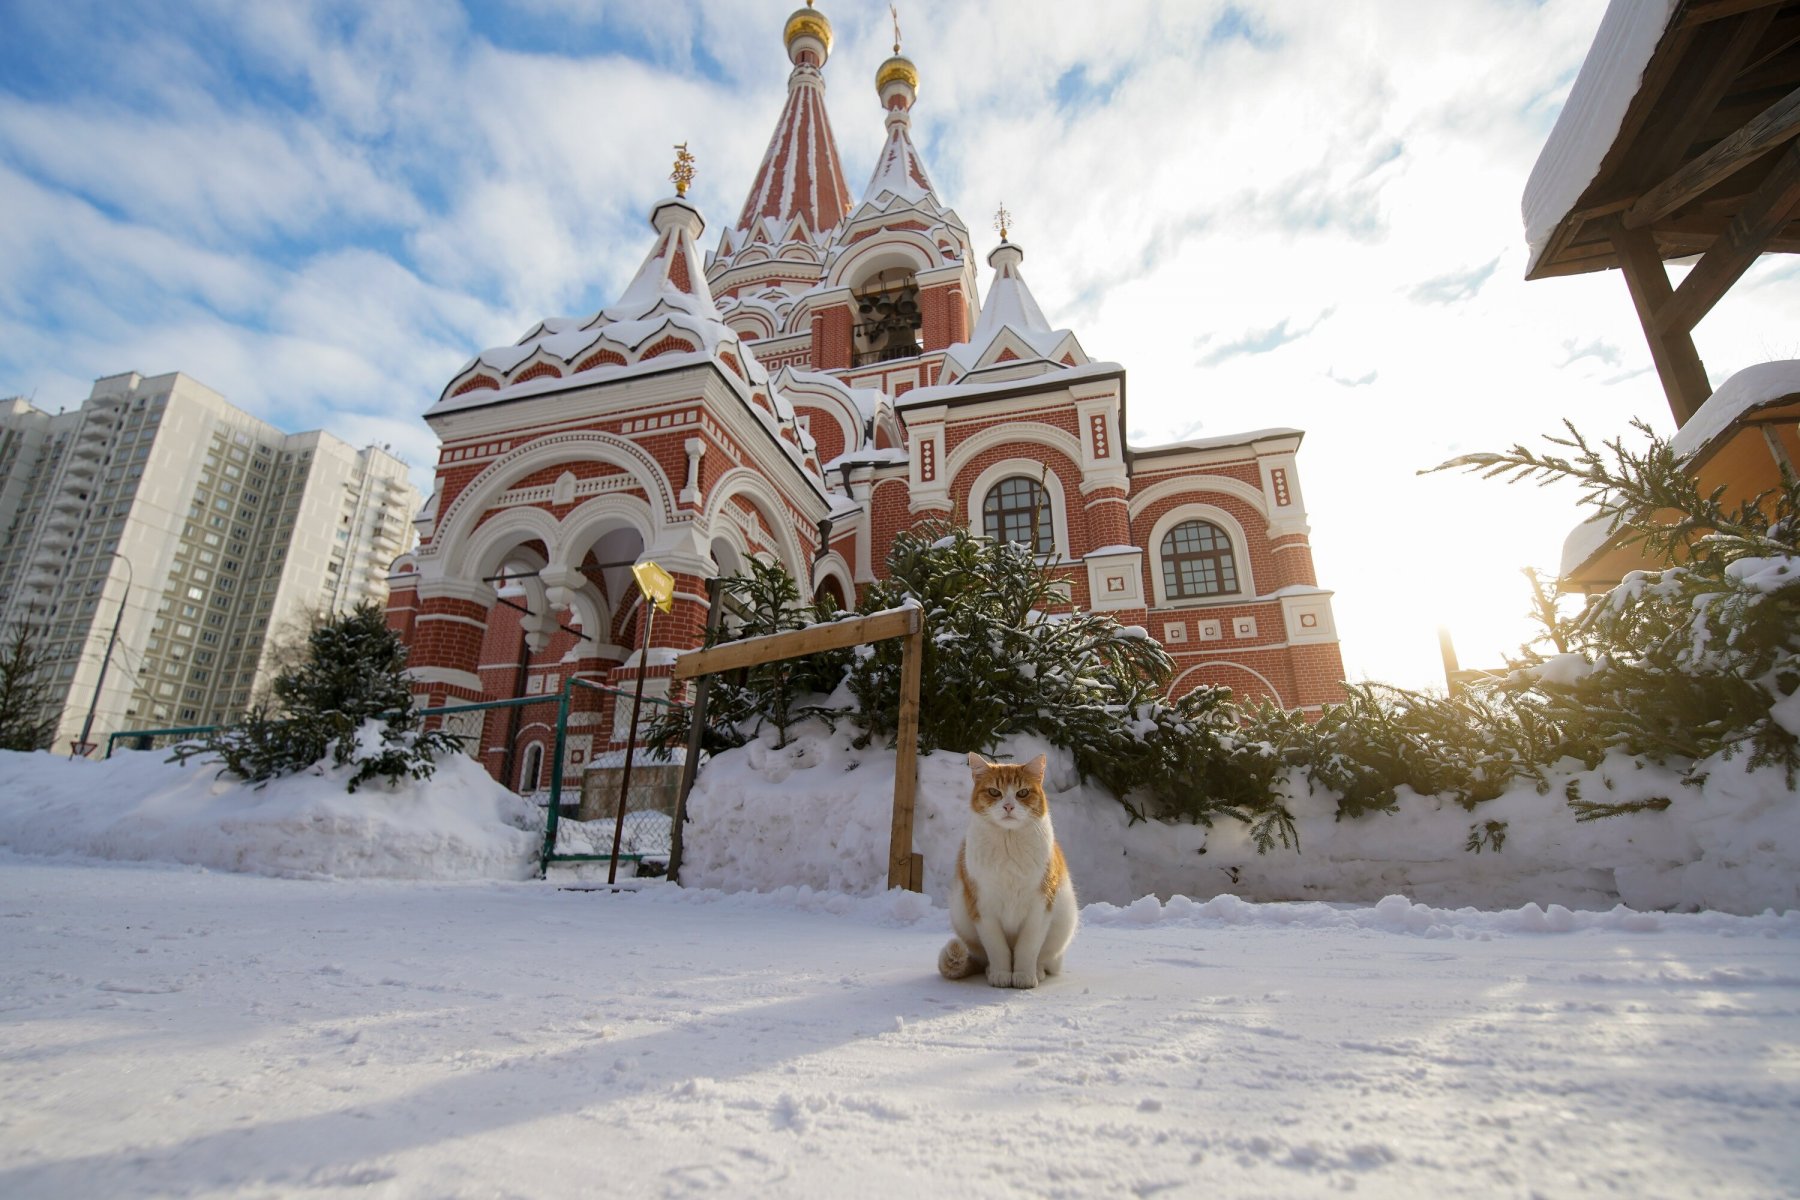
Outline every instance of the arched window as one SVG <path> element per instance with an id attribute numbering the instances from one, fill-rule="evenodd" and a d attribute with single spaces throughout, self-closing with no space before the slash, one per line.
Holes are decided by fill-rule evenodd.
<path id="1" fill-rule="evenodd" d="M 1165 594 L 1171 599 L 1200 597 L 1236 593 L 1239 589 L 1237 567 L 1229 538 L 1221 528 L 1207 521 L 1191 520 L 1177 525 L 1166 533 L 1161 542 L 1160 549 Z"/>
<path id="2" fill-rule="evenodd" d="M 1035 546 L 1035 553 L 1047 555 L 1055 553 L 1055 544 L 1052 511 L 1047 491 L 1037 482 L 1025 476 L 1013 476 L 1002 480 L 988 492 L 983 502 L 983 532 L 998 542 Z"/>
<path id="3" fill-rule="evenodd" d="M 534 742 L 527 748 L 522 767 L 518 789 L 521 794 L 528 794 L 537 791 L 540 787 L 544 753 L 542 744 Z"/>

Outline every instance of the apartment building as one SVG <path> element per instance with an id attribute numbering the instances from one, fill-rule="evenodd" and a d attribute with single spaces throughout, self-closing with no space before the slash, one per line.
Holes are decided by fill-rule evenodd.
<path id="1" fill-rule="evenodd" d="M 411 519 L 421 500 L 402 461 L 381 447 L 356 448 L 322 430 L 290 435 L 234 407 L 216 392 L 177 372 L 148 378 L 129 373 L 100 379 L 79 409 L 51 415 L 18 398 L 0 403 L 0 626 L 23 620 L 36 627 L 51 658 L 62 706 L 57 743 L 62 748 L 79 738 L 92 708 L 91 743 L 119 730 L 212 724 L 234 719 L 266 688 L 276 667 L 274 649 L 301 634 L 315 614 L 386 601 L 388 567 L 412 542 Z"/>

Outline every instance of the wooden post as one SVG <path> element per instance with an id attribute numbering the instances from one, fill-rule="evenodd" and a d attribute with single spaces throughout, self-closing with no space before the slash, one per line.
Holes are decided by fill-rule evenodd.
<path id="1" fill-rule="evenodd" d="M 919 697 L 921 682 L 924 632 L 922 621 L 916 629 L 904 637 L 900 701 L 897 726 L 894 798 L 890 848 L 888 887 L 922 891 L 922 865 L 915 874 L 915 856 L 912 849 L 914 805 L 917 779 Z"/>
<path id="2" fill-rule="evenodd" d="M 923 610 L 910 604 L 876 613 L 686 652 L 677 657 L 672 678 L 684 680 L 828 650 L 898 638 L 904 639 L 897 736 L 894 805 L 890 844 L 888 887 L 922 890 L 922 867 L 915 869 L 912 847 L 913 815 L 917 778 L 919 700 L 924 644 Z"/>
<path id="3" fill-rule="evenodd" d="M 712 675 L 703 675 L 698 678 L 689 715 L 690 726 L 671 831 L 671 849 L 667 878 L 672 882 L 678 882 L 684 849 L 684 828 L 688 798 L 697 776 L 709 700 Z M 711 644 L 723 619 L 723 578 L 715 576 L 707 582 L 709 606 L 706 621 L 706 644 Z"/>
<path id="4" fill-rule="evenodd" d="M 1661 314 L 1673 298 L 1673 290 L 1652 235 L 1646 230 L 1617 229 L 1610 236 L 1678 427 L 1685 424 L 1712 392 L 1688 329 L 1663 329 L 1658 322 Z"/>

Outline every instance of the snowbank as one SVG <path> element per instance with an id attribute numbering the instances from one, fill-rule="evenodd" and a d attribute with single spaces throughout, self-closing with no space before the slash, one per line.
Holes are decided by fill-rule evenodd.
<path id="1" fill-rule="evenodd" d="M 1313 793 L 1298 776 L 1289 782 L 1300 847 L 1260 854 L 1235 820 L 1212 827 L 1131 821 L 1113 797 L 1078 783 L 1068 753 L 1027 738 L 1006 747 L 1009 758 L 1049 755 L 1047 783 L 1057 830 L 1082 900 L 1126 906 L 1145 896 L 1374 903 L 1397 894 L 1431 905 L 1488 909 L 1559 905 L 1571 910 L 1712 909 L 1737 913 L 1800 909 L 1800 809 L 1779 771 L 1747 771 L 1742 760 L 1718 765 L 1701 788 L 1684 787 L 1674 773 L 1611 758 L 1594 771 L 1569 770 L 1542 795 L 1527 782 L 1469 812 L 1453 802 L 1402 792 L 1398 812 L 1339 822 L 1331 796 Z M 764 891 L 800 884 L 825 892 L 875 893 L 885 888 L 893 777 L 891 752 L 853 749 L 849 733 L 812 728 L 778 750 L 769 738 L 720 756 L 703 768 L 691 797 L 682 880 L 687 886 Z M 913 846 L 924 855 L 926 892 L 941 904 L 950 884 L 967 811 L 968 773 L 964 756 L 941 752 L 921 760 Z M 1670 807 L 1579 823 L 1567 801 L 1571 784 L 1582 799 L 1614 803 L 1667 798 Z M 1465 849 L 1473 832 L 1488 835 L 1480 853 Z M 1497 851 L 1487 822 L 1503 822 Z"/>
<path id="2" fill-rule="evenodd" d="M 168 763 L 159 752 L 122 752 L 105 761 L 70 760 L 48 753 L 0 752 L 0 845 L 21 853 L 193 864 L 222 870 L 298 878 L 523 879 L 534 873 L 543 813 L 492 781 L 477 763 L 460 755 L 443 760 L 430 780 L 408 782 L 394 791 L 368 784 L 353 795 L 344 790 L 354 766 L 276 779 L 259 788 L 217 777 L 217 765 Z"/>

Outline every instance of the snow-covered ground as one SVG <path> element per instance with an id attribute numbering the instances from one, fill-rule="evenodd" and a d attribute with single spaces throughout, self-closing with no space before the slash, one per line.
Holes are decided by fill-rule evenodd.
<path id="1" fill-rule="evenodd" d="M 1032 992 L 942 981 L 932 970 L 946 915 L 914 895 L 730 894 L 652 885 L 642 894 L 564 891 L 547 884 L 291 880 L 144 865 L 58 863 L 0 858 L 0 1195 L 9 1197 L 248 1196 L 1313 1196 L 1774 1197 L 1800 1194 L 1800 918 L 1431 911 L 1397 900 L 1359 909 L 1216 901 L 1089 908 L 1065 975 Z"/>
<path id="2" fill-rule="evenodd" d="M 357 1195 L 391 1197 L 622 1195 L 1181 1196 L 1800 1196 L 1800 908 L 1751 916 L 1638 912 L 1610 904 L 1626 888 L 1748 900 L 1794 887 L 1793 797 L 1768 774 L 1728 769 L 1659 812 L 1579 827 L 1534 789 L 1483 807 L 1513 828 L 1500 855 L 1459 849 L 1471 814 L 1410 796 L 1399 815 L 1338 824 L 1316 796 L 1298 807 L 1305 850 L 1257 857 L 1234 828 L 1127 826 L 1117 805 L 1086 793 L 1053 755 L 1053 809 L 1077 882 L 1090 902 L 1064 974 L 1029 992 L 942 981 L 933 969 L 949 920 L 930 896 L 881 892 L 892 761 L 816 732 L 778 750 L 765 742 L 714 762 L 696 791 L 688 887 L 645 881 L 639 891 L 567 890 L 588 868 L 531 881 L 540 812 L 454 759 L 430 781 L 348 795 L 330 771 L 251 788 L 139 754 L 100 764 L 0 753 L 0 1197 Z M 923 761 L 916 841 L 937 891 L 953 858 L 967 767 L 940 754 Z M 1621 799 L 1654 793 L 1668 782 L 1615 763 L 1586 783 Z M 1340 902 L 1252 903 L 1221 889 L 1338 889 Z M 1391 878 L 1417 893 L 1475 896 L 1480 908 L 1434 907 L 1369 892 Z M 611 839 L 570 821 L 568 851 Z"/>

